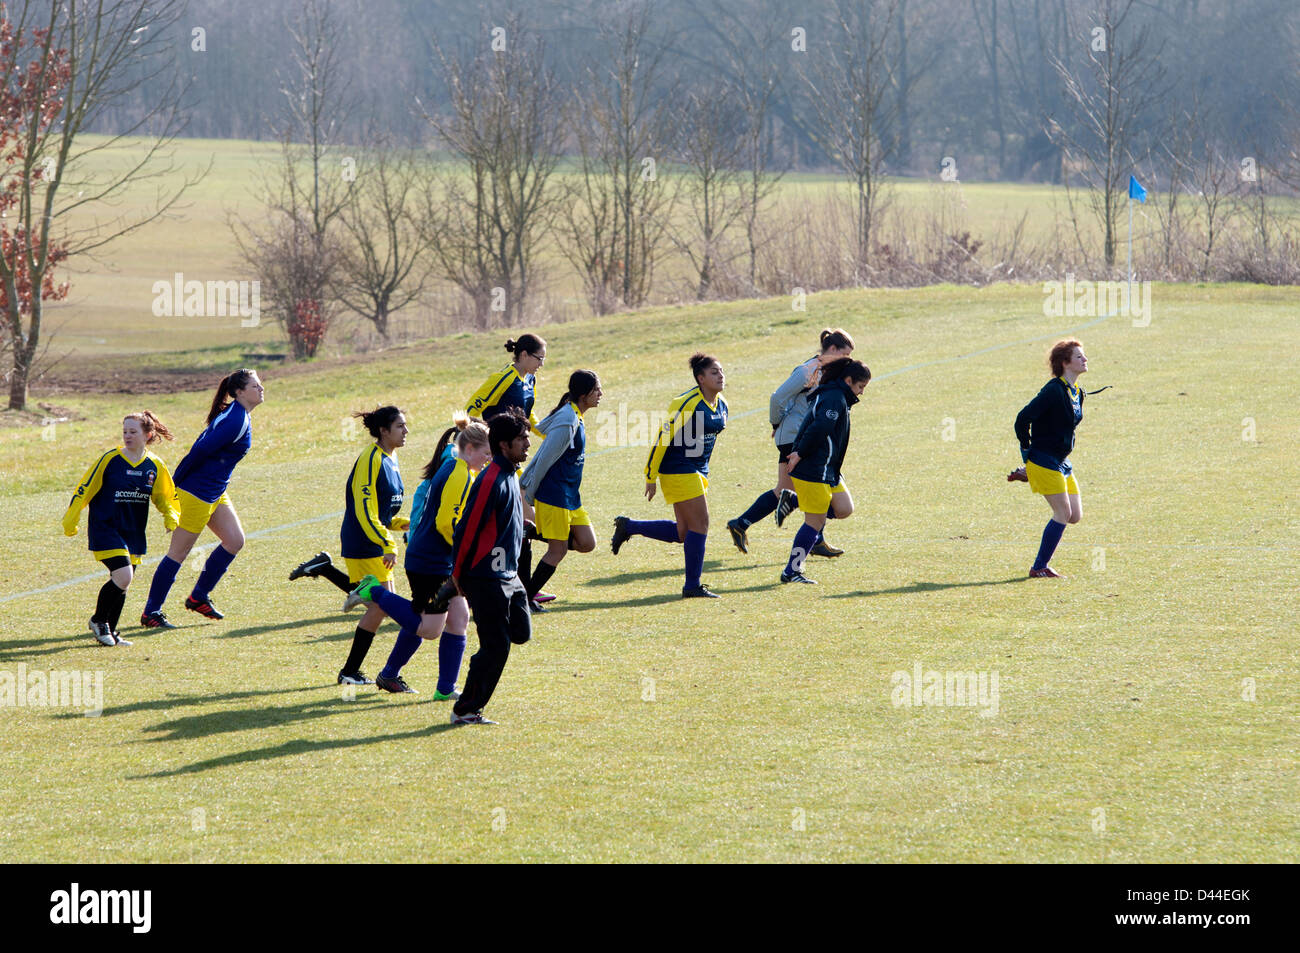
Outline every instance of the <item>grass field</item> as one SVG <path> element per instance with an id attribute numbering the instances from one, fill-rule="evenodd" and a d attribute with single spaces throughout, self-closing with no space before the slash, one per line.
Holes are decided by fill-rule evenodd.
<path id="1" fill-rule="evenodd" d="M 199 429 L 209 393 L 61 397 L 83 420 L 0 432 L 0 513 L 8 532 L 0 570 L 0 671 L 103 671 L 104 713 L 95 718 L 69 708 L 5 707 L 0 766 L 0 861 L 626 860 L 1211 862 L 1300 860 L 1297 785 L 1296 439 L 1300 425 L 1291 373 L 1271 366 L 1295 347 L 1295 288 L 1157 286 L 1149 328 L 1121 318 L 1045 318 L 1038 287 L 817 294 L 799 314 L 784 300 L 666 309 L 544 328 L 550 346 L 537 403 L 549 411 L 572 367 L 593 366 L 604 381 L 606 414 L 657 412 L 690 383 L 685 358 L 702 345 L 724 363 L 733 418 L 712 459 L 707 579 L 725 598 L 706 604 L 680 601 L 681 549 L 635 538 L 614 558 L 606 545 L 613 515 L 662 516 L 668 508 L 640 497 L 644 449 L 619 440 L 618 416 L 592 419 L 583 496 L 602 541 L 596 553 L 566 559 L 550 588 L 562 597 L 512 656 L 489 712 L 499 727 L 449 730 L 447 705 L 431 702 L 437 652 L 425 646 L 405 672 L 421 695 L 404 698 L 362 689 L 349 701 L 334 682 L 354 625 L 324 581 L 286 581 L 290 567 L 322 547 L 336 551 L 344 475 L 365 442 L 342 423 L 347 412 L 392 400 L 408 412 L 414 435 L 400 456 L 410 492 L 449 414 L 501 360 L 500 335 L 458 337 L 391 352 L 381 361 L 267 378 L 267 403 L 254 414 L 254 445 L 230 488 L 251 540 L 214 595 L 227 620 L 210 623 L 179 608 L 195 572 L 187 562 L 167 607 L 183 628 L 163 634 L 125 627 L 132 649 L 100 649 L 84 629 L 101 578 L 84 545 L 57 528 L 72 486 L 96 453 L 116 442 L 119 415 L 147 403 L 180 435 L 161 455 L 173 466 Z M 766 397 L 828 325 L 848 327 L 876 376 L 857 409 L 846 471 L 858 512 L 827 532 L 848 554 L 809 565 L 817 588 L 777 585 L 794 527 L 755 526 L 748 557 L 731 547 L 723 525 L 773 479 Z M 1048 507 L 1002 477 L 1017 461 L 1011 419 L 1047 377 L 1043 358 L 1052 338 L 1075 329 L 1088 348 L 1090 398 L 1074 459 L 1086 505 L 1054 561 L 1068 580 L 1024 580 Z M 998 709 L 893 704 L 894 673 L 922 669 L 998 675 Z M 152 570 L 147 566 L 129 592 L 124 622 L 137 620 Z M 392 644 L 393 624 L 383 627 L 365 668 L 374 674 Z M 157 519 L 149 532 L 152 559 L 166 548 Z"/>

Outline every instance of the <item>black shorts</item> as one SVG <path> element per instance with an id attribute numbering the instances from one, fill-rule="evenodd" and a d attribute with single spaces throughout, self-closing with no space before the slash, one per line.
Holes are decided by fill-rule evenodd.
<path id="1" fill-rule="evenodd" d="M 407 570 L 407 576 L 411 591 L 411 602 L 413 611 L 417 614 L 435 614 L 432 609 L 434 598 L 440 587 L 449 579 L 448 575 L 433 574 L 414 572 Z"/>
<path id="2" fill-rule="evenodd" d="M 124 567 L 131 565 L 130 559 L 127 556 L 120 555 L 111 556 L 101 560 L 102 564 L 110 571 L 110 573 Z"/>
<path id="3" fill-rule="evenodd" d="M 788 461 L 788 458 L 793 449 L 793 443 L 781 444 L 777 445 L 779 456 L 779 463 L 784 464 Z"/>

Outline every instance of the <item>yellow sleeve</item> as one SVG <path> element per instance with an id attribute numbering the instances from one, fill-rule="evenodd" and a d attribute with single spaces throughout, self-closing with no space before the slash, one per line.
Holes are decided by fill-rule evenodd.
<path id="1" fill-rule="evenodd" d="M 646 483 L 655 482 L 658 478 L 660 465 L 667 449 L 671 444 L 676 433 L 683 428 L 701 397 L 698 390 L 694 390 L 676 399 L 670 404 L 668 417 L 662 426 L 656 442 L 652 448 L 645 470 Z"/>
<path id="2" fill-rule="evenodd" d="M 513 367 L 508 365 L 505 369 L 492 374 L 471 398 L 465 409 L 467 413 L 474 417 L 481 418 L 484 411 L 498 403 L 501 395 L 507 388 L 514 373 Z"/>
<path id="3" fill-rule="evenodd" d="M 394 542 L 388 530 L 379 519 L 377 506 L 374 494 L 379 470 L 382 465 L 382 452 L 375 446 L 369 453 L 359 458 L 354 468 L 350 485 L 355 515 L 363 531 L 370 541 L 382 547 L 384 554 L 391 554 L 395 552 Z"/>
<path id="4" fill-rule="evenodd" d="M 453 544 L 454 524 L 459 520 L 470 482 L 468 468 L 462 461 L 458 461 L 443 488 L 436 515 L 435 527 L 449 545 Z"/>
<path id="5" fill-rule="evenodd" d="M 545 434 L 538 429 L 538 420 L 535 414 L 531 410 L 529 414 L 530 430 L 536 435 L 544 438 Z"/>
<path id="6" fill-rule="evenodd" d="M 178 526 L 179 518 L 179 505 L 173 480 L 165 464 L 156 456 L 149 454 L 156 466 L 157 474 L 151 498 L 153 504 L 163 516 L 164 526 L 167 531 L 173 530 Z"/>
<path id="7" fill-rule="evenodd" d="M 77 487 L 62 520 L 63 529 L 66 536 L 76 536 L 80 513 L 89 503 L 101 488 L 105 469 L 117 451 L 113 449 L 105 453 L 84 474 Z"/>

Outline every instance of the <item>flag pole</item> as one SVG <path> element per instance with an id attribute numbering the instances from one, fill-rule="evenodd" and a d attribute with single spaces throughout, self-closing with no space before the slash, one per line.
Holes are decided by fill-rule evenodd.
<path id="1" fill-rule="evenodd" d="M 1132 283 L 1133 279 L 1132 264 L 1132 248 L 1133 214 L 1132 206 L 1133 198 L 1130 190 L 1128 201 L 1129 223 L 1128 248 L 1128 270 L 1127 275 L 1129 300 L 1132 301 Z"/>

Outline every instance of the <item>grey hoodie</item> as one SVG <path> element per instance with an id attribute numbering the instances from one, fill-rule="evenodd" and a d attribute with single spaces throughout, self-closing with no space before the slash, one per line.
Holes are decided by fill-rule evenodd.
<path id="1" fill-rule="evenodd" d="M 539 422 L 537 429 L 545 435 L 542 445 L 528 463 L 520 478 L 520 485 L 524 498 L 530 505 L 534 503 L 537 491 L 551 466 L 571 447 L 580 421 L 571 403 L 567 401 L 562 407 Z"/>
<path id="2" fill-rule="evenodd" d="M 815 374 L 820 366 L 820 357 L 814 357 L 795 368 L 787 379 L 771 396 L 769 403 L 770 421 L 774 429 L 774 441 L 778 446 L 792 443 L 809 409 L 809 396 L 819 380 Z"/>

